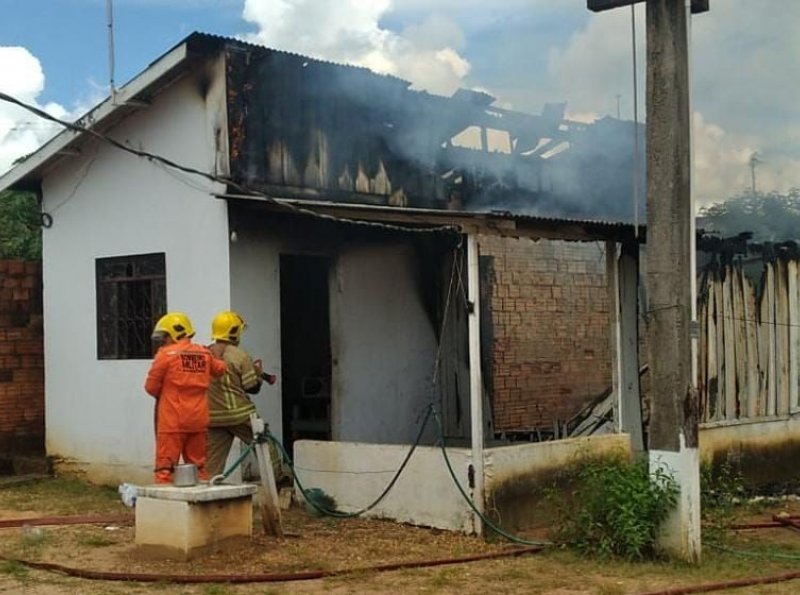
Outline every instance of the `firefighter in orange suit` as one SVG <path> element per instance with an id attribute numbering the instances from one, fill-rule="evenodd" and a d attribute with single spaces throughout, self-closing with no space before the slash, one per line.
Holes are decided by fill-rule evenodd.
<path id="1" fill-rule="evenodd" d="M 173 312 L 165 315 L 157 323 L 153 332 L 153 340 L 161 345 L 149 370 L 145 384 L 145 391 L 156 399 L 156 437 L 155 480 L 157 484 L 171 483 L 174 467 L 182 456 L 185 463 L 196 464 L 200 480 L 207 480 L 206 464 L 206 434 L 209 418 L 207 391 L 212 378 L 222 376 L 226 370 L 226 362 L 213 356 L 207 348 L 190 342 L 194 332 L 191 322 L 184 313 Z"/>

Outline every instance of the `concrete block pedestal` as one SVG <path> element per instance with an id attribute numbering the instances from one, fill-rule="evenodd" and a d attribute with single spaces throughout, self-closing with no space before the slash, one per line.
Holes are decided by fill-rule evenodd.
<path id="1" fill-rule="evenodd" d="M 225 543 L 250 539 L 252 535 L 252 501 L 256 485 L 200 485 L 191 487 L 157 486 L 139 487 L 135 513 L 135 541 L 140 552 L 148 557 L 189 560 L 214 551 Z"/>

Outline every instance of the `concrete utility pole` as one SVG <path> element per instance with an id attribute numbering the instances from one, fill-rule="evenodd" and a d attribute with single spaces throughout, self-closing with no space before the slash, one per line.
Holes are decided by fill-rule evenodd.
<path id="1" fill-rule="evenodd" d="M 692 286 L 694 277 L 692 247 L 691 154 L 688 46 L 688 14 L 682 0 L 648 0 L 646 21 L 648 57 L 647 72 L 647 212 L 647 285 L 650 298 L 648 326 L 649 360 L 652 385 L 652 403 L 649 438 L 651 472 L 662 466 L 672 474 L 681 486 L 677 510 L 667 522 L 661 545 L 673 554 L 691 562 L 699 561 L 701 551 L 698 434 L 698 409 L 696 380 L 693 376 L 692 339 L 695 324 L 692 320 Z"/>
<path id="2" fill-rule="evenodd" d="M 696 325 L 693 321 L 694 247 L 694 218 L 691 195 L 691 126 L 689 60 L 689 11 L 704 12 L 709 9 L 707 0 L 646 0 L 647 61 L 647 283 L 649 298 L 648 335 L 652 398 L 649 434 L 650 466 L 652 474 L 661 468 L 674 477 L 680 488 L 677 508 L 666 524 L 659 543 L 668 553 L 691 562 L 699 561 L 701 551 L 698 434 L 698 408 L 692 338 Z M 642 0 L 586 0 L 590 10 L 602 10 L 636 3 Z"/>

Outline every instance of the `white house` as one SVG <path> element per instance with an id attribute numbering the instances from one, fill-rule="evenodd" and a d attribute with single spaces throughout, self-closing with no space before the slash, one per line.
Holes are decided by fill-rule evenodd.
<path id="1" fill-rule="evenodd" d="M 636 243 L 631 226 L 470 211 L 486 198 L 487 180 L 505 157 L 484 147 L 485 167 L 477 171 L 474 154 L 448 143 L 465 129 L 497 121 L 482 102 L 417 93 L 397 79 L 212 36 L 193 33 L 77 123 L 93 132 L 66 130 L 0 178 L 0 188 L 35 190 L 42 204 L 47 450 L 62 469 L 76 469 L 98 482 L 149 482 L 153 457 L 153 402 L 141 389 L 151 355 L 149 337 L 154 320 L 166 310 L 186 311 L 196 326 L 198 340 L 207 342 L 213 314 L 232 307 L 249 322 L 243 345 L 280 378 L 276 387 L 265 387 L 255 400 L 260 412 L 294 455 L 306 484 L 325 487 L 346 511 L 367 504 L 391 477 L 417 434 L 419 420 L 431 401 L 439 406 L 458 479 L 482 509 L 491 491 L 512 485 L 517 475 L 556 466 L 591 441 L 593 449 L 628 447 L 627 434 L 483 450 L 491 433 L 491 407 L 481 379 L 480 329 L 477 261 L 481 234 L 605 242 L 614 255 L 616 243 Z M 374 514 L 434 526 L 481 531 L 443 465 L 431 425 L 402 479 Z M 636 341 L 616 341 L 615 361 L 633 357 L 633 365 L 614 367 L 615 382 L 636 375 Z M 537 131 L 525 141 L 539 147 L 543 135 L 558 136 L 558 123 L 533 119 Z M 626 407 L 638 406 L 638 381 L 622 382 Z M 626 338 L 633 332 L 615 313 L 610 321 Z M 622 313 L 636 307 L 635 291 L 622 301 Z M 527 160 L 520 135 L 513 144 Z M 617 259 L 609 258 L 609 271 L 616 276 Z M 111 138 L 139 155 L 108 143 Z"/>

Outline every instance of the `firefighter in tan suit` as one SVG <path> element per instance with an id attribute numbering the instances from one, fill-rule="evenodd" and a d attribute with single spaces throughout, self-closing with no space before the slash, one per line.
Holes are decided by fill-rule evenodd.
<path id="1" fill-rule="evenodd" d="M 244 321 L 236 312 L 224 311 L 216 315 L 212 322 L 212 338 L 214 342 L 209 348 L 213 354 L 227 362 L 227 371 L 223 376 L 214 380 L 208 390 L 210 417 L 207 442 L 208 455 L 206 467 L 211 477 L 223 473 L 225 464 L 233 439 L 237 437 L 247 444 L 253 443 L 253 435 L 250 423 L 250 415 L 257 410 L 248 395 L 259 393 L 263 378 L 270 384 L 274 384 L 275 376 L 264 374 L 260 360 L 253 360 L 249 354 L 238 346 L 246 325 Z M 276 479 L 280 477 L 280 460 L 276 455 L 274 445 L 270 443 L 270 451 L 276 471 Z"/>

